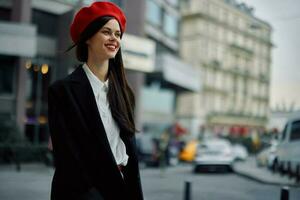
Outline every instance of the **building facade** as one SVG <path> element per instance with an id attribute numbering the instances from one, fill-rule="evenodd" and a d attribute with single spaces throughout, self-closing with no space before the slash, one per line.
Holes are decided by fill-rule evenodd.
<path id="1" fill-rule="evenodd" d="M 271 42 L 272 27 L 266 22 L 255 17 L 253 13 L 253 9 L 242 3 L 238 3 L 234 0 L 189 0 L 183 2 L 182 8 L 181 47 L 180 53 L 184 60 L 193 65 L 197 66 L 202 71 L 201 91 L 198 93 L 192 93 L 181 96 L 181 103 L 192 106 L 186 107 L 181 106 L 177 113 L 183 117 L 191 113 L 193 122 L 201 130 L 216 133 L 248 134 L 252 131 L 258 131 L 266 126 L 269 112 L 270 92 L 271 58 L 271 50 L 273 46 Z"/>
<path id="2" fill-rule="evenodd" d="M 92 2 L 93 1 L 63 0 L 54 1 L 50 0 L 8 0 L 4 1 L 0 1 L 0 66 L 0 117 L 10 123 L 19 128 L 21 137 L 25 138 L 29 141 L 36 144 L 48 142 L 49 133 L 48 129 L 47 106 L 47 100 L 48 86 L 54 81 L 64 77 L 74 70 L 78 65 L 73 50 L 67 53 L 65 51 L 72 43 L 69 36 L 69 25 L 71 24 L 74 14 L 78 8 Z M 123 40 L 126 46 L 123 46 L 124 60 L 128 73 L 133 74 L 129 78 L 133 85 L 138 85 L 138 74 L 142 74 L 146 72 L 153 71 L 154 67 L 155 53 L 155 43 L 148 39 L 139 37 L 134 35 L 126 34 Z"/>
<path id="3" fill-rule="evenodd" d="M 35 144 L 48 142 L 47 97 L 47 89 L 51 82 L 64 77 L 71 72 L 78 66 L 73 50 L 67 53 L 63 52 L 72 44 L 69 35 L 69 28 L 75 12 L 82 6 L 90 4 L 94 0 L 0 0 L 0 111 L 0 115 L 7 119 L 14 121 L 20 129 L 22 136 Z M 127 76 L 136 96 L 136 118 L 138 129 L 142 130 L 144 125 L 158 130 L 157 127 L 165 127 L 173 123 L 176 119 L 177 95 L 182 92 L 199 90 L 198 78 L 195 68 L 179 59 L 179 36 L 178 32 L 180 23 L 179 0 L 111 0 L 124 10 L 127 17 L 127 29 L 123 39 L 122 47 L 124 64 L 126 69 Z"/>
<path id="4" fill-rule="evenodd" d="M 138 35 L 150 39 L 156 43 L 155 66 L 153 71 L 142 75 L 144 84 L 141 84 L 141 113 L 140 117 L 142 128 L 146 132 L 150 132 L 154 134 L 159 134 L 167 127 L 180 120 L 176 112 L 177 108 L 181 106 L 178 101 L 180 94 L 187 92 L 197 92 L 200 88 L 198 72 L 196 68 L 181 59 L 180 54 L 179 31 L 181 20 L 180 5 L 179 0 L 128 0 L 122 2 L 128 19 L 128 33 Z M 190 130 L 189 124 L 182 124 Z"/>

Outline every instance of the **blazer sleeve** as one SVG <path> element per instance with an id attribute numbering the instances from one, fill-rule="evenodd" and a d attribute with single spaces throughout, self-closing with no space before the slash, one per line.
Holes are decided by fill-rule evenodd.
<path id="1" fill-rule="evenodd" d="M 60 99 L 58 95 L 54 91 L 53 87 L 49 87 L 48 92 L 48 109 L 49 127 L 52 143 L 55 149 L 54 150 L 56 165 L 60 164 L 61 161 L 66 154 L 71 155 L 73 160 L 76 160 L 79 167 L 83 169 L 87 169 L 89 167 L 84 165 L 85 162 L 82 162 L 85 156 L 80 155 L 80 149 L 78 149 L 79 146 L 74 138 L 74 134 L 71 136 L 70 130 L 66 121 L 68 120 L 68 116 L 65 115 L 63 109 L 59 108 L 59 103 Z M 87 181 L 91 182 L 90 178 L 86 176 L 85 178 L 90 179 Z M 65 152 L 65 154 L 56 155 L 63 152 Z"/>
<path id="2" fill-rule="evenodd" d="M 126 173 L 125 174 L 125 178 L 127 181 L 127 185 L 130 197 L 130 199 L 140 200 L 144 200 L 143 195 L 141 180 L 137 155 L 136 148 L 136 143 L 135 136 L 132 136 L 129 141 L 130 143 L 131 148 L 130 149 L 130 156 L 126 167 L 125 168 Z"/>
<path id="3" fill-rule="evenodd" d="M 49 87 L 48 94 L 48 110 L 49 126 L 53 147 L 54 157 L 57 161 L 62 163 L 71 160 L 79 167 L 83 177 L 89 185 L 90 187 L 94 186 L 100 189 L 99 180 L 101 176 L 100 171 L 101 167 L 98 163 L 93 160 L 91 155 L 96 153 L 88 146 L 88 142 L 86 138 L 80 136 L 74 131 L 74 127 L 78 128 L 76 124 L 72 123 L 73 122 L 67 119 L 71 118 L 63 108 L 61 108 L 61 99 L 55 90 L 51 87 Z M 55 165 L 57 164 L 55 160 Z"/>

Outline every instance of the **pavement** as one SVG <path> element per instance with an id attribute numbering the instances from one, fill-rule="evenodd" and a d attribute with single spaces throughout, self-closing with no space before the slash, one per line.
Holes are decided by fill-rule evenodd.
<path id="1" fill-rule="evenodd" d="M 291 191 L 295 190 L 299 191 L 294 194 L 295 198 L 293 199 L 299 199 L 299 192 L 300 185 L 295 183 L 295 180 L 278 174 L 274 174 L 265 168 L 260 168 L 256 166 L 255 158 L 251 157 L 244 162 L 237 162 L 234 166 L 234 171 L 238 176 L 226 175 L 213 175 L 207 174 L 196 176 L 192 173 L 192 165 L 188 164 L 181 164 L 177 167 L 170 167 L 164 172 L 155 168 L 147 168 L 141 169 L 141 174 L 144 181 L 145 189 L 145 194 L 153 200 L 160 199 L 181 199 L 183 192 L 182 184 L 184 179 L 188 177 L 194 180 L 194 185 L 204 189 L 198 194 L 194 193 L 197 200 L 196 195 L 205 197 L 204 199 L 220 199 L 218 195 L 218 198 L 211 195 L 217 195 L 215 191 L 210 191 L 217 187 L 224 187 L 224 183 L 233 177 L 234 181 L 228 181 L 234 183 L 239 180 L 238 185 L 245 185 L 250 184 L 256 189 L 251 189 L 251 191 L 255 190 L 257 192 L 261 189 L 262 194 L 266 195 L 270 195 L 274 193 L 274 186 L 277 193 L 278 186 L 291 186 Z M 0 165 L 0 200 L 17 200 L 21 199 L 28 200 L 34 200 L 49 199 L 51 184 L 53 173 L 53 168 L 40 163 L 21 164 L 21 171 L 17 172 L 15 165 Z M 236 191 L 231 188 L 238 188 L 238 186 L 232 186 L 229 184 L 230 189 L 224 190 L 221 196 L 227 195 L 229 197 L 221 199 L 253 199 L 252 197 L 246 198 L 239 198 L 243 193 L 248 194 L 244 192 L 235 195 Z M 273 189 L 266 192 L 267 185 L 255 185 L 251 184 L 252 180 L 247 183 L 247 179 L 235 179 L 240 176 L 245 177 L 258 182 L 271 185 Z M 157 198 L 152 197 L 153 192 L 160 191 Z M 212 197 L 210 198 L 206 197 L 206 193 Z M 159 190 L 155 187 L 152 185 L 158 185 Z M 212 185 L 205 187 L 208 183 Z M 168 198 L 166 197 L 172 196 L 172 198 Z M 165 195 L 166 198 L 161 198 Z M 235 196 L 237 198 L 231 198 Z M 278 196 L 279 194 L 274 195 Z"/>
<path id="2" fill-rule="evenodd" d="M 234 165 L 234 172 L 237 174 L 256 181 L 261 183 L 274 185 L 287 186 L 296 187 L 300 187 L 300 183 L 297 183 L 295 178 L 290 178 L 286 175 L 280 175 L 279 173 L 275 173 L 270 170 L 266 167 L 257 167 L 255 157 L 249 157 L 248 159 L 242 162 L 236 162 Z"/>
<path id="3" fill-rule="evenodd" d="M 233 173 L 193 173 L 193 165 L 189 164 L 182 164 L 162 170 L 158 168 L 145 168 L 141 169 L 141 175 L 143 188 L 144 192 L 145 200 L 182 200 L 185 193 L 184 187 L 187 180 L 190 182 L 191 190 L 191 199 L 212 200 L 220 199 L 225 200 L 252 200 L 279 199 L 280 195 L 281 187 L 273 185 L 261 184 Z M 21 164 L 21 171 L 16 171 L 15 165 L 0 165 L 0 200 L 43 200 L 49 199 L 51 186 L 51 182 L 53 174 L 53 167 L 48 167 L 41 163 Z M 290 200 L 300 200 L 300 188 L 289 188 Z"/>
<path id="4" fill-rule="evenodd" d="M 283 186 L 300 187 L 300 183 L 299 182 L 297 183 L 295 178 L 291 178 L 286 175 L 282 175 L 278 173 L 275 173 L 270 170 L 266 167 L 259 167 L 256 165 L 256 161 L 254 156 L 250 156 L 244 161 L 240 161 L 235 163 L 233 167 L 235 173 L 239 175 L 258 182 L 266 184 L 276 185 Z M 31 163 L 27 164 L 22 164 L 21 167 L 21 171 L 25 170 L 26 171 L 33 171 L 37 172 L 46 170 L 49 174 L 50 173 L 54 170 L 51 168 L 46 169 L 48 168 L 40 167 L 44 165 L 43 164 L 37 163 Z M 17 167 L 14 165 L 0 165 L 0 174 L 6 172 L 6 173 L 10 171 L 17 171 Z M 152 169 L 150 168 L 146 168 L 147 170 Z M 141 170 L 144 170 L 142 166 Z"/>

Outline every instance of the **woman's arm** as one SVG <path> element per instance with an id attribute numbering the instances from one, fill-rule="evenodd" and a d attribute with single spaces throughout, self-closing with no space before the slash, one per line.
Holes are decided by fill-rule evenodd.
<path id="1" fill-rule="evenodd" d="M 82 155 L 83 151 L 82 150 L 82 143 L 77 142 L 75 134 L 72 134 L 67 121 L 69 117 L 64 114 L 63 109 L 59 107 L 59 103 L 61 100 L 52 87 L 49 87 L 48 92 L 48 110 L 49 126 L 51 138 L 52 147 L 54 155 L 55 161 L 55 165 L 62 165 L 62 162 L 68 162 L 70 159 L 63 157 L 69 156 L 73 157 L 71 159 L 77 161 L 76 164 L 81 170 L 84 174 L 83 175 L 85 179 L 89 185 L 94 185 L 94 182 L 91 177 L 93 177 L 87 173 L 92 171 L 87 163 L 86 156 Z"/>

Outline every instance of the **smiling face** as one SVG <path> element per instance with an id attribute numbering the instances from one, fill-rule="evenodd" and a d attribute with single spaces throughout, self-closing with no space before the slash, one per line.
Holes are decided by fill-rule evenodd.
<path id="1" fill-rule="evenodd" d="M 85 42 L 88 46 L 88 57 L 92 56 L 98 59 L 107 59 L 114 58 L 120 47 L 121 36 L 121 32 L 119 24 L 117 20 L 115 19 L 111 19 L 97 32 L 89 39 Z"/>

